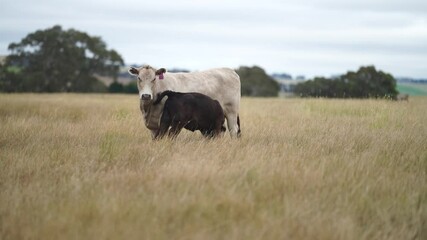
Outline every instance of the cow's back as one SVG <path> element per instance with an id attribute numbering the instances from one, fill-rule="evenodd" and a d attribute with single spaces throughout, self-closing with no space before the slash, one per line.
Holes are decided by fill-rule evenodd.
<path id="1" fill-rule="evenodd" d="M 164 80 L 160 80 L 157 92 L 162 92 L 166 90 L 171 90 L 177 92 L 196 92 L 204 94 L 219 101 L 222 106 L 230 104 L 238 104 L 240 100 L 240 79 L 236 72 L 232 69 L 226 68 L 218 68 L 209 70 L 189 73 L 167 73 Z"/>

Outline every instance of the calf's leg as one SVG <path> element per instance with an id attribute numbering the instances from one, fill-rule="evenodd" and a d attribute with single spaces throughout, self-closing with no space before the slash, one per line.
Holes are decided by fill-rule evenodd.
<path id="1" fill-rule="evenodd" d="M 179 121 L 173 121 L 171 127 L 171 129 L 169 131 L 168 137 L 172 138 L 176 138 L 176 137 L 180 132 L 185 125 L 186 124 Z"/>
<path id="2" fill-rule="evenodd" d="M 161 118 L 160 122 L 160 126 L 156 134 L 155 139 L 160 139 L 164 137 L 168 130 L 171 125 L 171 120 L 170 115 L 168 111 L 164 111 Z"/>

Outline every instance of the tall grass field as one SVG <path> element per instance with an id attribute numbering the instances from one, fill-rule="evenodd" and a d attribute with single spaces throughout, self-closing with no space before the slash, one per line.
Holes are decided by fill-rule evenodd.
<path id="1" fill-rule="evenodd" d="M 236 140 L 227 134 L 220 139 L 206 140 L 198 133 L 184 131 L 174 140 L 152 141 L 149 131 L 145 128 L 139 108 L 138 96 L 132 95 L 28 94 L 0 94 L 0 239 L 241 239 L 427 239 L 427 97 L 411 97 L 408 102 L 380 100 L 355 100 L 242 98 L 240 116 L 243 136 Z"/>

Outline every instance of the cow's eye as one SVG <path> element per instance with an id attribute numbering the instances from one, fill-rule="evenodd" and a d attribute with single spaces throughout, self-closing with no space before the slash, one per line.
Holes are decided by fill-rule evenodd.
<path id="1" fill-rule="evenodd" d="M 138 80 L 141 81 L 140 77 L 137 77 Z"/>

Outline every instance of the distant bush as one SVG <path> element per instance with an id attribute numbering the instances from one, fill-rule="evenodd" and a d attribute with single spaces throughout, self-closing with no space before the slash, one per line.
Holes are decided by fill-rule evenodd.
<path id="1" fill-rule="evenodd" d="M 120 83 L 115 81 L 116 82 L 111 83 L 109 87 L 108 88 L 108 92 L 113 93 L 120 93 L 124 92 L 124 88 L 123 84 Z"/>
<path id="2" fill-rule="evenodd" d="M 118 82 L 112 82 L 108 88 L 108 92 L 113 93 L 128 93 L 132 94 L 134 93 L 138 93 L 139 91 L 137 87 L 136 81 L 133 81 L 127 84 L 123 84 Z"/>
<path id="3" fill-rule="evenodd" d="M 124 92 L 127 93 L 137 93 L 139 92 L 136 82 L 137 81 L 133 81 L 124 86 Z"/>
<path id="4" fill-rule="evenodd" d="M 241 84 L 241 92 L 243 96 L 267 97 L 272 96 L 277 96 L 280 88 L 278 83 L 268 75 L 266 73 L 263 69 L 257 66 L 251 67 L 247 67 L 243 66 L 236 70 L 237 74 L 240 76 Z"/>
<path id="5" fill-rule="evenodd" d="M 88 92 L 103 93 L 109 92 L 108 91 L 108 87 L 101 81 L 98 80 L 94 82 L 91 87 L 91 91 Z"/>

